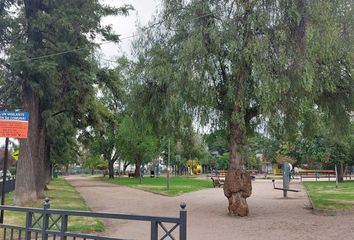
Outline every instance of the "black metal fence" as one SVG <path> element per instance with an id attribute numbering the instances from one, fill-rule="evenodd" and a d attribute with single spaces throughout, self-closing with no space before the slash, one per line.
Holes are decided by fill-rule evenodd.
<path id="1" fill-rule="evenodd" d="M 5 183 L 5 193 L 7 193 L 11 192 L 15 190 L 15 177 L 8 177 Z M 0 195 L 1 197 L 2 189 L 2 180 L 0 180 Z"/>
<path id="2" fill-rule="evenodd" d="M 49 199 L 46 199 L 43 208 L 28 208 L 9 206 L 0 206 L 0 210 L 19 212 L 25 213 L 26 217 L 25 226 L 21 226 L 5 224 L 0 224 L 0 227 L 3 231 L 3 235 L 1 239 L 20 239 L 29 240 L 34 239 L 49 240 L 54 239 L 66 240 L 71 239 L 76 240 L 123 240 L 120 238 L 116 238 L 69 232 L 68 229 L 68 225 L 69 217 L 75 216 L 110 219 L 118 219 L 136 221 L 150 222 L 151 226 L 150 235 L 150 239 L 152 240 L 175 239 L 186 240 L 187 217 L 186 204 L 183 203 L 179 206 L 181 207 L 179 217 L 164 217 L 137 215 L 121 214 L 97 212 L 79 211 L 71 211 L 50 209 Z M 171 228 L 167 228 L 167 224 L 172 224 Z M 178 238 L 174 236 L 178 234 Z M 178 228 L 179 231 L 174 231 Z M 5 215 L 5 222 L 6 220 L 6 213 Z"/>

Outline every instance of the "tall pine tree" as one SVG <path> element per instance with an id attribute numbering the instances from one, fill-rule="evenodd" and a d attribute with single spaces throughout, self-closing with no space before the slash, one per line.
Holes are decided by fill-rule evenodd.
<path id="1" fill-rule="evenodd" d="M 15 195 L 15 203 L 20 204 L 32 202 L 43 195 L 43 191 L 49 175 L 49 159 L 53 150 L 57 155 L 56 140 L 68 144 L 75 135 L 77 128 L 84 128 L 95 120 L 91 103 L 95 96 L 94 85 L 97 66 L 93 58 L 93 54 L 96 47 L 95 41 L 101 41 L 105 40 L 118 41 L 118 36 L 112 33 L 110 26 L 102 26 L 100 22 L 103 17 L 109 15 L 126 14 L 130 7 L 114 8 L 102 5 L 98 0 L 81 0 L 77 1 L 61 0 L 46 1 L 42 0 L 25 0 L 23 1 L 8 1 L 4 11 L 10 11 L 17 4 L 18 13 L 12 15 L 11 23 L 8 27 L 14 26 L 11 33 L 17 36 L 11 36 L 10 41 L 6 48 L 6 71 L 8 75 L 7 86 L 14 85 L 20 94 L 17 102 L 21 104 L 21 110 L 30 112 L 29 138 L 20 142 L 20 157 L 17 168 L 17 177 Z M 61 121 L 65 122 L 67 136 L 63 135 L 60 126 Z"/>

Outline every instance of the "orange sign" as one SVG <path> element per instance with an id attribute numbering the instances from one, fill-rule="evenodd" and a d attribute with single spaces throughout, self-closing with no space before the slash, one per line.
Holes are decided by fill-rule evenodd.
<path id="1" fill-rule="evenodd" d="M 22 138 L 27 138 L 28 134 L 28 124 L 29 116 L 28 112 L 0 112 L 0 137 Z"/>

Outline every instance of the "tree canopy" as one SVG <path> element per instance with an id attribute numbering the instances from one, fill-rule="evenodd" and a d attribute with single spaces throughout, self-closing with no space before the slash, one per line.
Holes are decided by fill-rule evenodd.
<path id="1" fill-rule="evenodd" d="M 101 21 L 102 17 L 110 15 L 127 14 L 131 6 L 124 6 L 120 8 L 114 8 L 102 5 L 98 0 L 82 1 L 45 1 L 41 0 L 29 1 L 5 1 L 0 7 L 0 18 L 7 21 L 1 21 L 0 31 L 5 32 L 2 36 L 1 46 L 4 51 L 5 55 L 1 62 L 2 74 L 6 76 L 0 92 L 6 108 L 20 109 L 30 113 L 29 139 L 21 140 L 20 149 L 20 158 L 17 168 L 17 174 L 15 202 L 21 204 L 34 201 L 43 194 L 43 190 L 49 176 L 49 158 L 55 159 L 60 158 L 73 157 L 72 145 L 78 129 L 84 129 L 88 126 L 96 123 L 94 106 L 96 74 L 97 64 L 93 57 L 95 48 L 99 46 L 95 43 L 96 39 L 119 41 L 118 35 L 112 33 L 110 26 L 102 26 Z M 16 10 L 12 14 L 12 9 Z"/>
<path id="2" fill-rule="evenodd" d="M 276 139 L 278 146 L 288 146 L 280 150 L 302 157 L 290 143 L 301 140 L 304 145 L 303 150 L 311 151 L 311 145 L 325 145 L 325 151 L 320 147 L 315 147 L 317 152 L 312 151 L 314 159 L 329 159 L 336 154 L 338 162 L 346 162 L 352 148 L 345 142 L 353 136 L 348 133 L 352 119 L 354 86 L 354 46 L 353 41 L 354 19 L 353 0 L 321 0 L 317 1 L 267 0 L 177 1 L 163 0 L 160 11 L 149 28 L 142 29 L 138 39 L 134 43 L 134 59 L 119 58 L 116 69 L 100 68 L 94 53 L 98 40 L 119 41 L 119 37 L 112 32 L 112 28 L 101 24 L 102 17 L 110 15 L 127 14 L 131 6 L 126 5 L 119 8 L 108 7 L 95 0 L 78 1 L 60 0 L 29 0 L 21 1 L 5 0 L 0 6 L 0 49 L 4 54 L 0 60 L 0 103 L 5 108 L 20 109 L 31 113 L 29 139 L 21 141 L 15 199 L 17 204 L 29 202 L 42 195 L 48 172 L 50 162 L 75 157 L 78 142 L 86 143 L 96 155 L 105 158 L 110 164 L 121 157 L 136 163 L 138 172 L 142 161 L 150 160 L 158 155 L 168 139 L 182 148 L 174 150 L 186 158 L 201 157 L 206 151 L 203 141 L 194 131 L 193 125 L 203 125 L 216 134 L 208 137 L 207 141 L 218 141 L 208 145 L 224 159 L 228 157 L 228 176 L 225 183 L 224 192 L 229 199 L 233 214 L 243 215 L 248 212 L 246 201 L 242 196 L 250 196 L 251 188 L 242 193 L 233 191 L 240 182 L 238 176 L 247 172 L 240 170 L 243 165 L 252 167 L 255 159 L 250 157 L 250 149 L 255 147 L 261 142 L 271 145 L 267 138 L 252 139 L 257 131 Z M 274 148 L 264 154 L 271 156 L 279 154 Z M 248 165 L 244 163 L 245 159 L 251 159 Z M 237 206 L 237 202 L 242 202 L 243 206 Z M 321 134 L 313 130 L 321 129 Z"/>
<path id="3" fill-rule="evenodd" d="M 202 123 L 208 123 L 226 131 L 226 137 L 229 147 L 229 170 L 224 189 L 226 195 L 230 197 L 237 193 L 228 192 L 234 183 L 228 180 L 240 169 L 245 151 L 246 135 L 260 123 L 264 124 L 269 132 L 274 135 L 293 137 L 300 131 L 299 125 L 303 123 L 303 130 L 308 129 L 312 109 L 318 109 L 335 122 L 348 122 L 353 106 L 353 37 L 353 1 L 291 1 L 287 0 L 269 1 L 201 1 L 197 0 L 187 1 L 174 1 L 164 0 L 163 8 L 155 23 L 158 27 L 149 29 L 137 42 L 137 57 L 144 65 L 141 78 L 153 87 L 154 92 L 148 100 L 154 106 L 159 104 L 153 99 L 167 92 L 170 100 L 164 109 L 172 110 L 171 106 L 178 106 Z M 340 124 L 343 128 L 349 124 Z"/>

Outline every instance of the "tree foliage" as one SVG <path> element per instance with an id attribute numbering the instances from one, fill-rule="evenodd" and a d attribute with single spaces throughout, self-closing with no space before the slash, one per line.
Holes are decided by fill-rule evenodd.
<path id="1" fill-rule="evenodd" d="M 122 158 L 131 162 L 135 164 L 135 175 L 136 177 L 140 176 L 141 166 L 143 163 L 147 163 L 153 160 L 158 156 L 159 144 L 158 140 L 153 134 L 151 125 L 147 124 L 141 125 L 137 123 L 131 118 L 127 115 L 125 115 L 119 124 L 119 128 L 118 137 L 119 140 L 118 149 Z"/>
<path id="2" fill-rule="evenodd" d="M 118 36 L 111 31 L 111 27 L 101 25 L 101 18 L 108 15 L 127 14 L 129 7 L 114 8 L 102 5 L 98 0 L 82 1 L 55 1 L 33 0 L 17 1 L 5 0 L 0 7 L 1 20 L 5 18 L 5 22 L 1 21 L 0 31 L 5 32 L 1 44 L 5 54 L 1 67 L 6 80 L 1 88 L 1 97 L 6 100 L 6 107 L 24 110 L 30 112 L 31 119 L 28 140 L 21 140 L 20 157 L 17 174 L 15 201 L 19 204 L 35 201 L 37 197 L 42 195 L 45 184 L 48 178 L 49 159 L 52 155 L 54 159 L 72 157 L 73 151 L 68 146 L 73 143 L 78 129 L 85 130 L 87 126 L 96 124 L 94 105 L 96 75 L 97 65 L 93 58 L 94 51 L 97 46 L 95 39 L 104 39 L 118 42 Z M 63 122 L 66 128 L 63 134 L 59 126 Z"/>
<path id="3" fill-rule="evenodd" d="M 331 120 L 339 118 L 342 127 L 346 127 L 353 107 L 353 30 L 353 1 L 292 1 L 288 0 L 268 1 L 221 1 L 207 0 L 176 1 L 164 0 L 163 8 L 155 23 L 158 27 L 149 29 L 148 33 L 138 40 L 138 60 L 144 64 L 141 79 L 152 87 L 152 93 L 143 101 L 154 103 L 150 106 L 162 106 L 154 99 L 158 96 L 166 96 L 163 110 L 158 109 L 158 113 L 171 113 L 171 108 L 188 112 L 202 123 L 208 123 L 220 129 L 225 129 L 229 150 L 229 174 L 240 168 L 245 154 L 246 134 L 262 122 L 270 134 L 294 139 L 299 132 L 301 123 L 303 129 L 308 129 L 313 109 L 323 112 Z M 227 180 L 224 190 L 230 187 Z"/>

